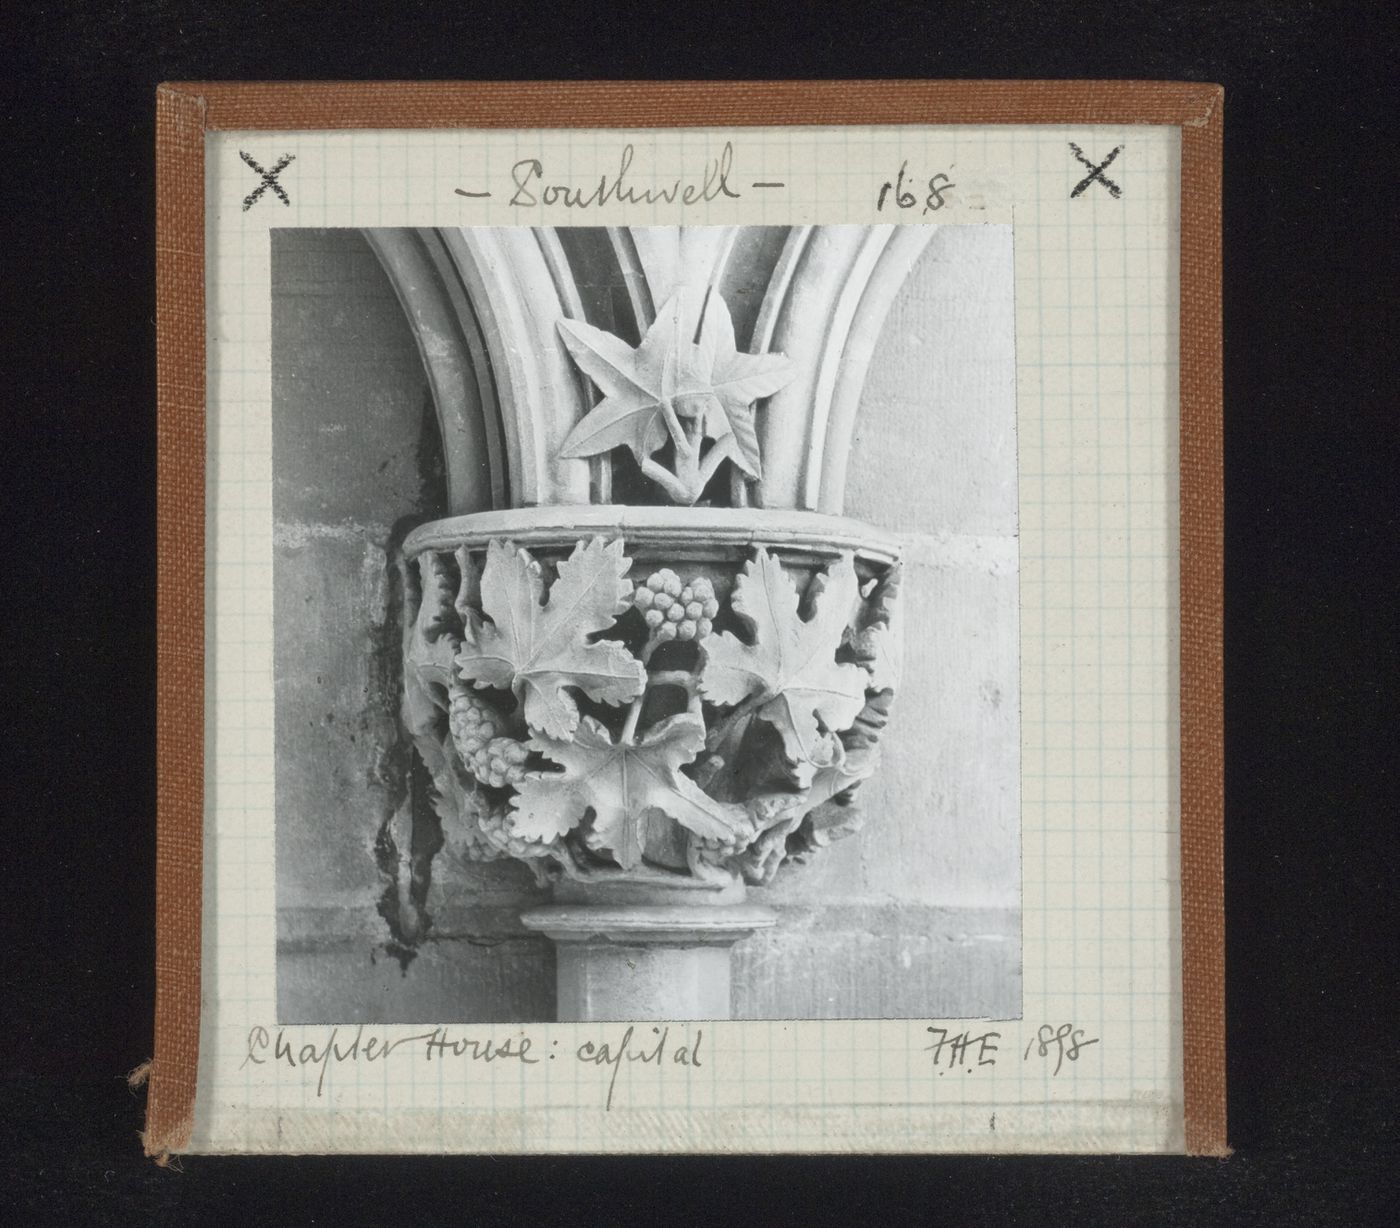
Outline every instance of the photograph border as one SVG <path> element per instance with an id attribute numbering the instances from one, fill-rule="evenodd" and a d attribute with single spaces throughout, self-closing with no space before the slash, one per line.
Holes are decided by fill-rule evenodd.
<path id="1" fill-rule="evenodd" d="M 1182 992 L 1185 1143 L 1188 1154 L 1227 1155 L 1225 1091 L 1223 849 L 1223 412 L 1221 326 L 1221 164 L 1224 90 L 1213 84 L 1123 81 L 774 81 L 770 82 L 419 82 L 167 83 L 156 92 L 157 497 L 157 898 L 155 1039 L 144 1140 L 147 1155 L 166 1156 L 187 1146 L 193 1126 L 198 1063 L 204 838 L 206 376 L 204 135 L 213 130 L 280 130 L 757 127 L 865 125 L 1161 125 L 1181 128 L 1180 241 L 1180 671 Z"/>

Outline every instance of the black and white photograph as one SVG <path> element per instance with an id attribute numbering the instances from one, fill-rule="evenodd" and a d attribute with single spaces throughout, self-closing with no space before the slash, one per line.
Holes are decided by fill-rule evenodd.
<path id="1" fill-rule="evenodd" d="M 1014 272 L 1009 225 L 899 225 L 284 229 L 270 231 L 278 1024 L 608 1021 L 1021 1017 L 1019 570 Z"/>

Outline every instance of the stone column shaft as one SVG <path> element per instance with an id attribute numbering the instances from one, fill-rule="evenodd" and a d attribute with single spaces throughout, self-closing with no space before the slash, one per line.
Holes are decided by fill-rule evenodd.
<path id="1" fill-rule="evenodd" d="M 627 905 L 559 905 L 527 911 L 521 918 L 526 927 L 547 934 L 557 945 L 558 1021 L 722 1020 L 731 1018 L 730 949 L 735 943 L 776 922 L 776 914 L 766 908 L 744 906 Z"/>

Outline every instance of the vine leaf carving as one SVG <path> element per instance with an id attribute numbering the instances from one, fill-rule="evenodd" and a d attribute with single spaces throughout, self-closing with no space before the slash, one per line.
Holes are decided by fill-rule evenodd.
<path id="1" fill-rule="evenodd" d="M 568 739 L 580 723 L 577 704 L 566 688 L 574 685 L 594 700 L 616 705 L 640 695 L 646 682 L 645 668 L 621 644 L 610 642 L 589 643 L 588 636 L 608 629 L 629 604 L 632 588 L 625 577 L 632 561 L 623 555 L 621 540 L 605 544 L 600 537 L 577 545 L 569 559 L 560 564 L 546 604 L 539 567 L 526 552 L 499 540 L 490 543 L 480 589 L 484 614 L 491 621 L 465 625 L 463 646 L 455 661 L 461 676 L 481 687 L 510 688 L 521 702 L 528 726 L 554 739 Z"/>
<path id="2" fill-rule="evenodd" d="M 405 648 L 406 661 L 421 677 L 421 681 L 445 688 L 452 682 L 452 661 L 458 646 L 449 617 L 453 610 L 453 592 L 439 555 L 429 551 L 419 555 L 416 561 L 421 593 L 420 602 Z"/>
<path id="3" fill-rule="evenodd" d="M 813 578 L 813 611 L 810 620 L 801 618 L 796 585 L 778 560 L 761 547 L 737 579 L 731 603 L 752 634 L 753 644 L 746 644 L 729 631 L 706 639 L 701 689 L 705 699 L 721 706 L 757 704 L 757 715 L 772 723 L 782 736 L 785 754 L 803 773 L 831 762 L 836 740 L 828 736 L 851 727 L 865 703 L 866 673 L 856 664 L 836 662 L 835 655 L 846 634 L 859 594 L 852 558 L 847 554 L 826 573 Z"/>
<path id="4" fill-rule="evenodd" d="M 513 802 L 512 829 L 519 838 L 546 841 L 564 836 L 592 808 L 595 836 L 626 870 L 638 865 L 642 857 L 648 821 L 656 811 L 668 816 L 691 831 L 710 839 L 730 839 L 747 826 L 743 807 L 713 800 L 679 769 L 694 760 L 706 740 L 702 718 L 686 712 L 660 721 L 635 740 L 613 741 L 605 727 L 593 717 L 585 717 L 571 742 L 536 736 L 530 746 L 563 767 L 560 773 L 532 772 L 519 783 Z"/>
<path id="5" fill-rule="evenodd" d="M 614 335 L 580 321 L 561 319 L 558 325 L 565 344 L 578 366 L 592 379 L 605 396 L 572 430 L 559 451 L 562 458 L 588 457 L 627 445 L 644 471 L 680 502 L 694 503 L 722 459 L 729 458 L 754 479 L 762 474 L 752 403 L 781 389 L 795 377 L 795 367 L 781 354 L 750 355 L 737 351 L 732 321 L 723 297 L 713 290 L 702 297 L 682 290 L 667 300 L 636 350 Z M 666 470 L 651 458 L 669 439 L 675 444 L 675 470 Z M 718 445 L 702 458 L 700 445 L 706 436 Z"/>
<path id="6" fill-rule="evenodd" d="M 811 809 L 867 779 L 874 774 L 879 762 L 880 753 L 877 745 L 871 744 L 850 751 L 842 750 L 830 764 L 824 765 L 817 770 L 805 797 L 805 805 Z"/>
<path id="7" fill-rule="evenodd" d="M 902 612 L 903 604 L 899 599 L 902 577 L 902 566 L 896 563 L 880 581 L 871 596 L 863 627 L 848 630 L 848 640 L 858 661 L 870 672 L 870 690 L 878 692 L 898 689 L 902 674 L 904 634 Z"/>

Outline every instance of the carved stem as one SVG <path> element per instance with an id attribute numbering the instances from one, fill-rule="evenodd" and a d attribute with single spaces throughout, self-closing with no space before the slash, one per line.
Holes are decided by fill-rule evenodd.
<path id="1" fill-rule="evenodd" d="M 630 704 L 620 740 L 623 745 L 633 745 L 642 708 L 646 695 L 646 689 L 643 693 L 635 698 Z"/>
<path id="2" fill-rule="evenodd" d="M 701 470 L 699 488 L 703 489 L 723 461 L 732 455 L 735 444 L 734 436 L 731 434 L 726 436 L 715 445 L 707 456 Z"/>
<path id="3" fill-rule="evenodd" d="M 687 419 L 683 427 L 684 439 L 677 439 L 675 473 L 687 494 L 685 502 L 692 504 L 698 499 L 704 487 L 700 457 L 703 438 L 701 419 L 698 414 Z"/>
<path id="4" fill-rule="evenodd" d="M 641 470 L 644 474 L 662 486 L 678 503 L 693 504 L 698 497 L 699 491 L 693 492 L 672 473 L 650 457 L 642 462 Z"/>
<path id="5" fill-rule="evenodd" d="M 712 751 L 722 743 L 736 723 L 754 711 L 772 697 L 764 692 L 760 692 L 745 699 L 729 714 L 717 722 L 706 738 L 706 748 Z"/>
<path id="6" fill-rule="evenodd" d="M 684 455 L 689 455 L 693 447 L 687 438 L 686 433 L 679 420 L 671 397 L 663 395 L 660 400 L 660 406 L 678 458 Z"/>

